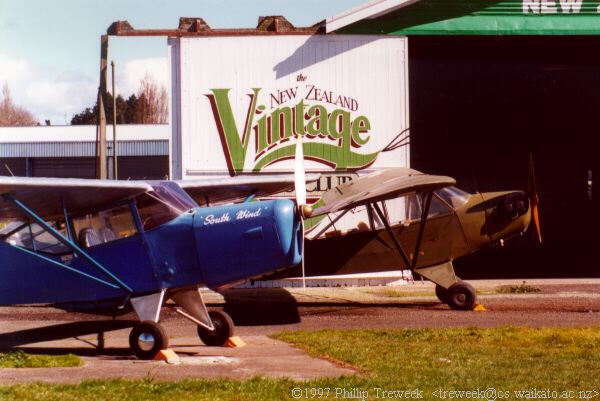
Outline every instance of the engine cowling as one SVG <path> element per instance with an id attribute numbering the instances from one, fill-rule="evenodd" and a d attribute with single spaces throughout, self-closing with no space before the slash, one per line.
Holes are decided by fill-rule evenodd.
<path id="1" fill-rule="evenodd" d="M 217 287 L 234 282 L 251 278 L 299 264 L 301 260 L 301 225 L 293 202 L 289 200 L 274 200 L 198 209 L 194 216 L 194 233 L 199 261 L 204 283 L 210 287 Z"/>

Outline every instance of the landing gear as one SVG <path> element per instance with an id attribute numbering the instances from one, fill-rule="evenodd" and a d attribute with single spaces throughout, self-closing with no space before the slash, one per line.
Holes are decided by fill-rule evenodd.
<path id="1" fill-rule="evenodd" d="M 450 307 L 455 310 L 471 310 L 475 307 L 477 300 L 476 292 L 474 288 L 469 284 L 463 281 L 460 281 L 453 284 L 446 290 L 448 294 L 448 300 L 447 302 Z"/>
<path id="2" fill-rule="evenodd" d="M 447 289 L 443 287 L 438 284 L 436 284 L 435 289 L 435 293 L 437 297 L 442 303 L 447 304 L 448 304 L 449 300 L 449 294 L 448 289 Z"/>
<path id="3" fill-rule="evenodd" d="M 228 339 L 233 336 L 233 329 L 234 325 L 230 316 L 226 313 L 222 311 L 215 311 L 209 311 L 209 315 L 212 321 L 214 328 L 213 332 L 199 325 L 197 329 L 200 338 L 207 346 L 223 346 Z"/>
<path id="4" fill-rule="evenodd" d="M 161 350 L 168 348 L 168 337 L 166 332 L 161 325 L 152 321 L 143 321 L 134 326 L 129 337 L 129 342 L 132 353 L 140 359 L 146 360 L 151 359 Z"/>

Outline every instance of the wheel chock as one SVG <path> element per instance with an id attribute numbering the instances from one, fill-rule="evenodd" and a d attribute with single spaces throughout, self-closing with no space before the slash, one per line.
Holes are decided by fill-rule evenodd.
<path id="1" fill-rule="evenodd" d="M 234 336 L 232 337 L 231 337 L 225 342 L 223 346 L 225 347 L 238 348 L 242 347 L 246 345 L 244 341 L 239 337 L 238 336 Z"/>
<path id="2" fill-rule="evenodd" d="M 160 361 L 164 361 L 168 364 L 177 364 L 181 361 L 180 360 L 178 356 L 173 350 L 169 349 L 159 351 L 154 357 L 153 360 Z"/>
<path id="3" fill-rule="evenodd" d="M 483 312 L 487 310 L 482 304 L 477 304 L 473 309 L 473 311 L 478 312 Z"/>

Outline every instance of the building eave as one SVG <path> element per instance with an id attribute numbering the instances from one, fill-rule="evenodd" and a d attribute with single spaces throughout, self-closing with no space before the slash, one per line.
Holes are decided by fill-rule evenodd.
<path id="1" fill-rule="evenodd" d="M 391 12 L 415 3 L 420 0 L 372 0 L 368 2 L 341 13 L 335 16 L 328 17 L 325 22 L 326 33 L 331 33 L 361 20 L 366 19 L 371 19 Z"/>

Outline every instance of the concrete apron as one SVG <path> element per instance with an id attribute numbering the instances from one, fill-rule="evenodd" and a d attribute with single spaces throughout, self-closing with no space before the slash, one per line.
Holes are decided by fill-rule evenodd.
<path id="1" fill-rule="evenodd" d="M 105 349 L 96 353 L 97 339 L 93 336 L 86 338 L 60 340 L 33 344 L 17 348 L 31 353 L 64 354 L 70 352 L 80 356 L 84 362 L 84 366 L 67 368 L 18 368 L 0 369 L 0 385 L 7 385 L 36 382 L 77 384 L 84 380 L 121 378 L 130 380 L 149 378 L 158 381 L 175 381 L 185 379 L 216 379 L 221 378 L 246 379 L 258 376 L 278 378 L 284 377 L 296 380 L 304 380 L 327 377 L 336 377 L 355 374 L 353 370 L 340 367 L 328 361 L 311 357 L 289 344 L 263 336 L 243 336 L 246 346 L 239 348 L 207 347 L 199 344 L 198 337 L 172 338 L 170 348 L 179 355 L 180 364 L 168 364 L 163 361 L 141 361 L 129 355 L 127 339 L 129 330 L 120 330 L 105 334 Z"/>

